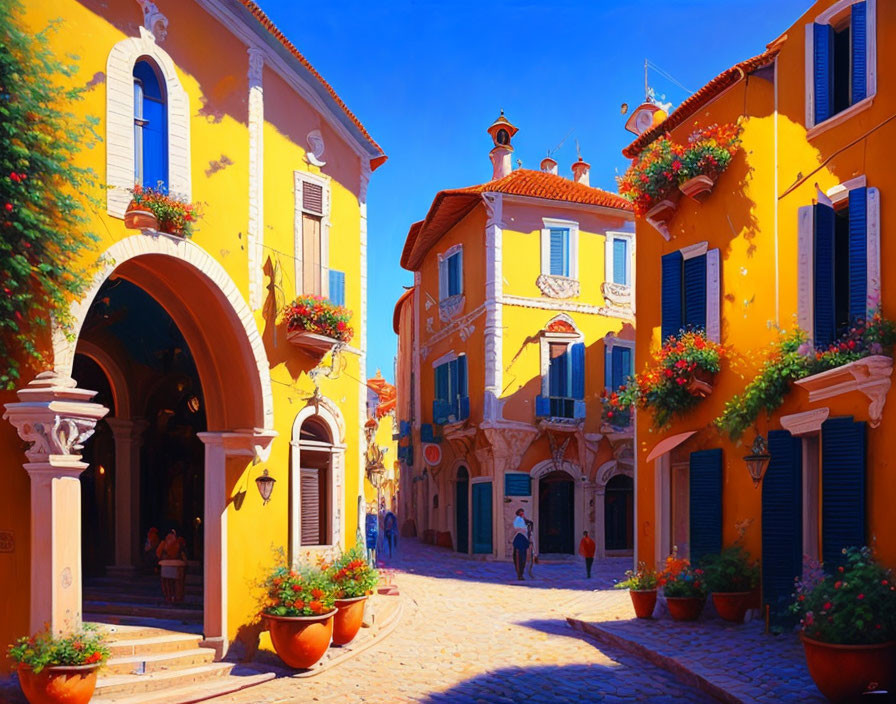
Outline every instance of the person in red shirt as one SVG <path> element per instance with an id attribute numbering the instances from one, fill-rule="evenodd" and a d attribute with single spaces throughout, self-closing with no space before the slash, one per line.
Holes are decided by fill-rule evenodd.
<path id="1" fill-rule="evenodd" d="M 588 532 L 584 530 L 583 536 L 580 542 L 578 551 L 585 559 L 587 578 L 591 578 L 591 571 L 593 563 L 596 546 L 594 540 L 590 538 Z"/>

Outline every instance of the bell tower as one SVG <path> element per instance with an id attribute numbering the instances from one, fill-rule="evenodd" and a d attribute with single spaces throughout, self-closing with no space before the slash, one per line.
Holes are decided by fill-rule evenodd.
<path id="1" fill-rule="evenodd" d="M 488 133 L 492 138 L 494 146 L 489 155 L 493 166 L 493 173 L 492 180 L 500 179 L 510 174 L 512 169 L 512 155 L 514 150 L 512 144 L 512 138 L 519 130 L 507 120 L 502 109 L 500 115 L 488 129 Z"/>

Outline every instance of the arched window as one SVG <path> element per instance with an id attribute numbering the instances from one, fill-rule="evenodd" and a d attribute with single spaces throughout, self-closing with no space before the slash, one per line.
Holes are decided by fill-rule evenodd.
<path id="1" fill-rule="evenodd" d="M 298 447 L 300 455 L 300 506 L 301 546 L 328 545 L 332 539 L 330 528 L 330 508 L 332 501 L 332 491 L 330 479 L 331 471 L 332 440 L 324 423 L 316 417 L 311 417 L 302 423 L 299 435 Z"/>
<path id="2" fill-rule="evenodd" d="M 133 71 L 134 85 L 134 131 L 135 183 L 155 188 L 161 185 L 167 189 L 169 179 L 168 156 L 168 119 L 167 98 L 162 80 L 156 65 L 146 59 L 140 59 L 135 63 Z"/>

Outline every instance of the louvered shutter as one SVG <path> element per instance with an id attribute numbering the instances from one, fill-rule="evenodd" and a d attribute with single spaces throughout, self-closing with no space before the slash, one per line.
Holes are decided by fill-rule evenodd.
<path id="1" fill-rule="evenodd" d="M 720 553 L 722 545 L 722 449 L 712 449 L 691 453 L 689 471 L 690 554 L 690 561 L 697 566 L 705 555 Z"/>
<path id="2" fill-rule="evenodd" d="M 550 229 L 550 275 L 569 276 L 568 255 L 568 245 L 569 231 L 565 229 Z"/>
<path id="3" fill-rule="evenodd" d="M 488 482 L 477 482 L 472 485 L 473 522 L 472 529 L 473 554 L 492 554 L 492 484 Z"/>
<path id="4" fill-rule="evenodd" d="M 585 345 L 581 342 L 570 345 L 571 383 L 571 397 L 580 400 L 584 399 L 585 395 Z"/>
<path id="5" fill-rule="evenodd" d="M 606 389 L 611 391 L 615 390 L 613 378 L 613 352 L 614 348 L 605 343 L 604 352 L 604 384 Z"/>
<path id="6" fill-rule="evenodd" d="M 449 297 L 449 280 L 448 261 L 445 259 L 440 259 L 438 263 L 439 275 L 439 300 L 443 300 Z"/>
<path id="7" fill-rule="evenodd" d="M 450 415 L 449 420 L 453 422 L 459 419 L 459 369 L 458 360 L 456 359 L 448 363 L 449 383 L 448 401 L 450 410 Z"/>
<path id="8" fill-rule="evenodd" d="M 331 302 L 337 305 L 345 305 L 345 272 L 329 269 L 329 298 Z"/>
<path id="9" fill-rule="evenodd" d="M 628 268 L 628 242 L 624 239 L 618 238 L 613 240 L 613 280 L 615 283 L 629 285 L 627 274 Z"/>
<path id="10" fill-rule="evenodd" d="M 833 70 L 832 63 L 833 29 L 829 24 L 815 24 L 813 29 L 814 35 L 813 60 L 814 66 L 814 116 L 815 124 L 819 124 L 830 117 L 832 113 L 833 93 Z"/>
<path id="11" fill-rule="evenodd" d="M 851 27 L 850 31 L 851 47 L 851 96 L 853 105 L 867 96 L 867 5 L 865 1 L 856 3 L 851 6 Z"/>
<path id="12" fill-rule="evenodd" d="M 864 318 L 867 312 L 867 188 L 852 189 L 849 193 L 849 314 L 851 320 L 860 317 Z"/>
<path id="13" fill-rule="evenodd" d="M 834 253 L 835 226 L 833 209 L 829 206 L 819 203 L 814 206 L 814 339 L 816 346 L 827 346 L 834 340 L 836 332 L 835 314 Z"/>
<path id="14" fill-rule="evenodd" d="M 435 398 L 445 401 L 449 401 L 449 366 L 447 362 L 436 367 L 434 371 L 435 377 Z"/>
<path id="15" fill-rule="evenodd" d="M 531 478 L 529 474 L 509 472 L 505 474 L 505 496 L 531 496 Z"/>
<path id="16" fill-rule="evenodd" d="M 626 347 L 616 346 L 613 350 L 612 375 L 613 373 L 612 386 L 614 391 L 625 384 L 627 377 L 631 375 L 631 350 Z"/>
<path id="17" fill-rule="evenodd" d="M 306 212 L 320 216 L 323 216 L 323 187 L 319 184 L 314 183 L 307 181 L 303 181 L 302 188 L 302 209 Z"/>
<path id="18" fill-rule="evenodd" d="M 539 418 L 544 417 L 550 417 L 550 398 L 538 394 L 535 401 L 535 416 Z"/>
<path id="19" fill-rule="evenodd" d="M 683 325 L 682 314 L 682 256 L 680 252 L 676 251 L 662 257 L 662 284 L 661 288 L 662 296 L 662 335 L 663 341 L 671 335 L 677 335 Z"/>
<path id="20" fill-rule="evenodd" d="M 768 445 L 771 459 L 762 482 L 762 591 L 763 603 L 769 605 L 772 618 L 785 616 L 791 600 L 795 578 L 801 574 L 803 537 L 802 532 L 802 441 L 783 430 L 770 430 L 768 434 Z"/>
<path id="21" fill-rule="evenodd" d="M 706 326 L 707 301 L 706 288 L 707 281 L 706 270 L 706 254 L 685 260 L 683 266 L 684 316 L 683 323 L 686 328 L 705 330 Z"/>
<path id="22" fill-rule="evenodd" d="M 449 403 L 442 399 L 435 399 L 433 402 L 433 423 L 440 425 L 446 425 L 449 421 L 449 417 L 452 413 L 451 407 Z"/>
<path id="23" fill-rule="evenodd" d="M 556 345 L 552 344 L 551 347 L 552 354 L 549 363 L 549 396 L 554 397 L 568 397 L 568 352 L 565 351 L 555 357 L 553 353 L 560 347 L 566 347 L 566 345 Z"/>
<path id="24" fill-rule="evenodd" d="M 301 545 L 321 545 L 320 524 L 320 478 L 318 469 L 303 469 L 301 471 L 301 485 L 300 489 L 301 501 Z"/>
<path id="25" fill-rule="evenodd" d="M 457 360 L 457 393 L 459 398 L 458 409 L 458 420 L 462 420 L 469 417 L 468 371 L 467 356 L 462 354 Z"/>
<path id="26" fill-rule="evenodd" d="M 865 423 L 853 421 L 852 416 L 828 419 L 822 426 L 822 560 L 829 568 L 839 563 L 842 557 L 841 550 L 846 547 L 866 545 L 866 501 L 865 497 L 866 467 Z"/>

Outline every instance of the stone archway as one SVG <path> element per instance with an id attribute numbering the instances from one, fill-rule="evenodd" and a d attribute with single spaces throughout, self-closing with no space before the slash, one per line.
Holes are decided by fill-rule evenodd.
<path id="1" fill-rule="evenodd" d="M 542 498 L 541 480 L 549 475 L 560 473 L 565 473 L 569 477 L 572 484 L 572 505 L 573 509 L 572 526 L 572 532 L 573 546 L 571 552 L 574 553 L 578 538 L 584 529 L 585 506 L 584 477 L 580 468 L 576 464 L 566 461 L 556 462 L 550 459 L 539 462 L 533 466 L 529 473 L 532 478 L 532 512 L 535 523 L 535 534 L 540 536 L 543 518 L 541 510 Z M 542 545 L 536 540 L 536 550 L 540 553 L 544 552 Z"/>
<path id="2" fill-rule="evenodd" d="M 606 557 L 608 551 L 606 524 L 608 515 L 607 494 L 608 484 L 616 477 L 625 477 L 633 481 L 634 477 L 633 465 L 615 459 L 604 463 L 594 471 L 592 489 L 593 493 L 591 499 L 594 510 L 593 534 L 597 545 L 596 557 L 601 558 Z M 632 505 L 631 520 L 633 521 L 634 509 Z M 621 554 L 628 554 L 628 550 L 624 549 Z"/>

